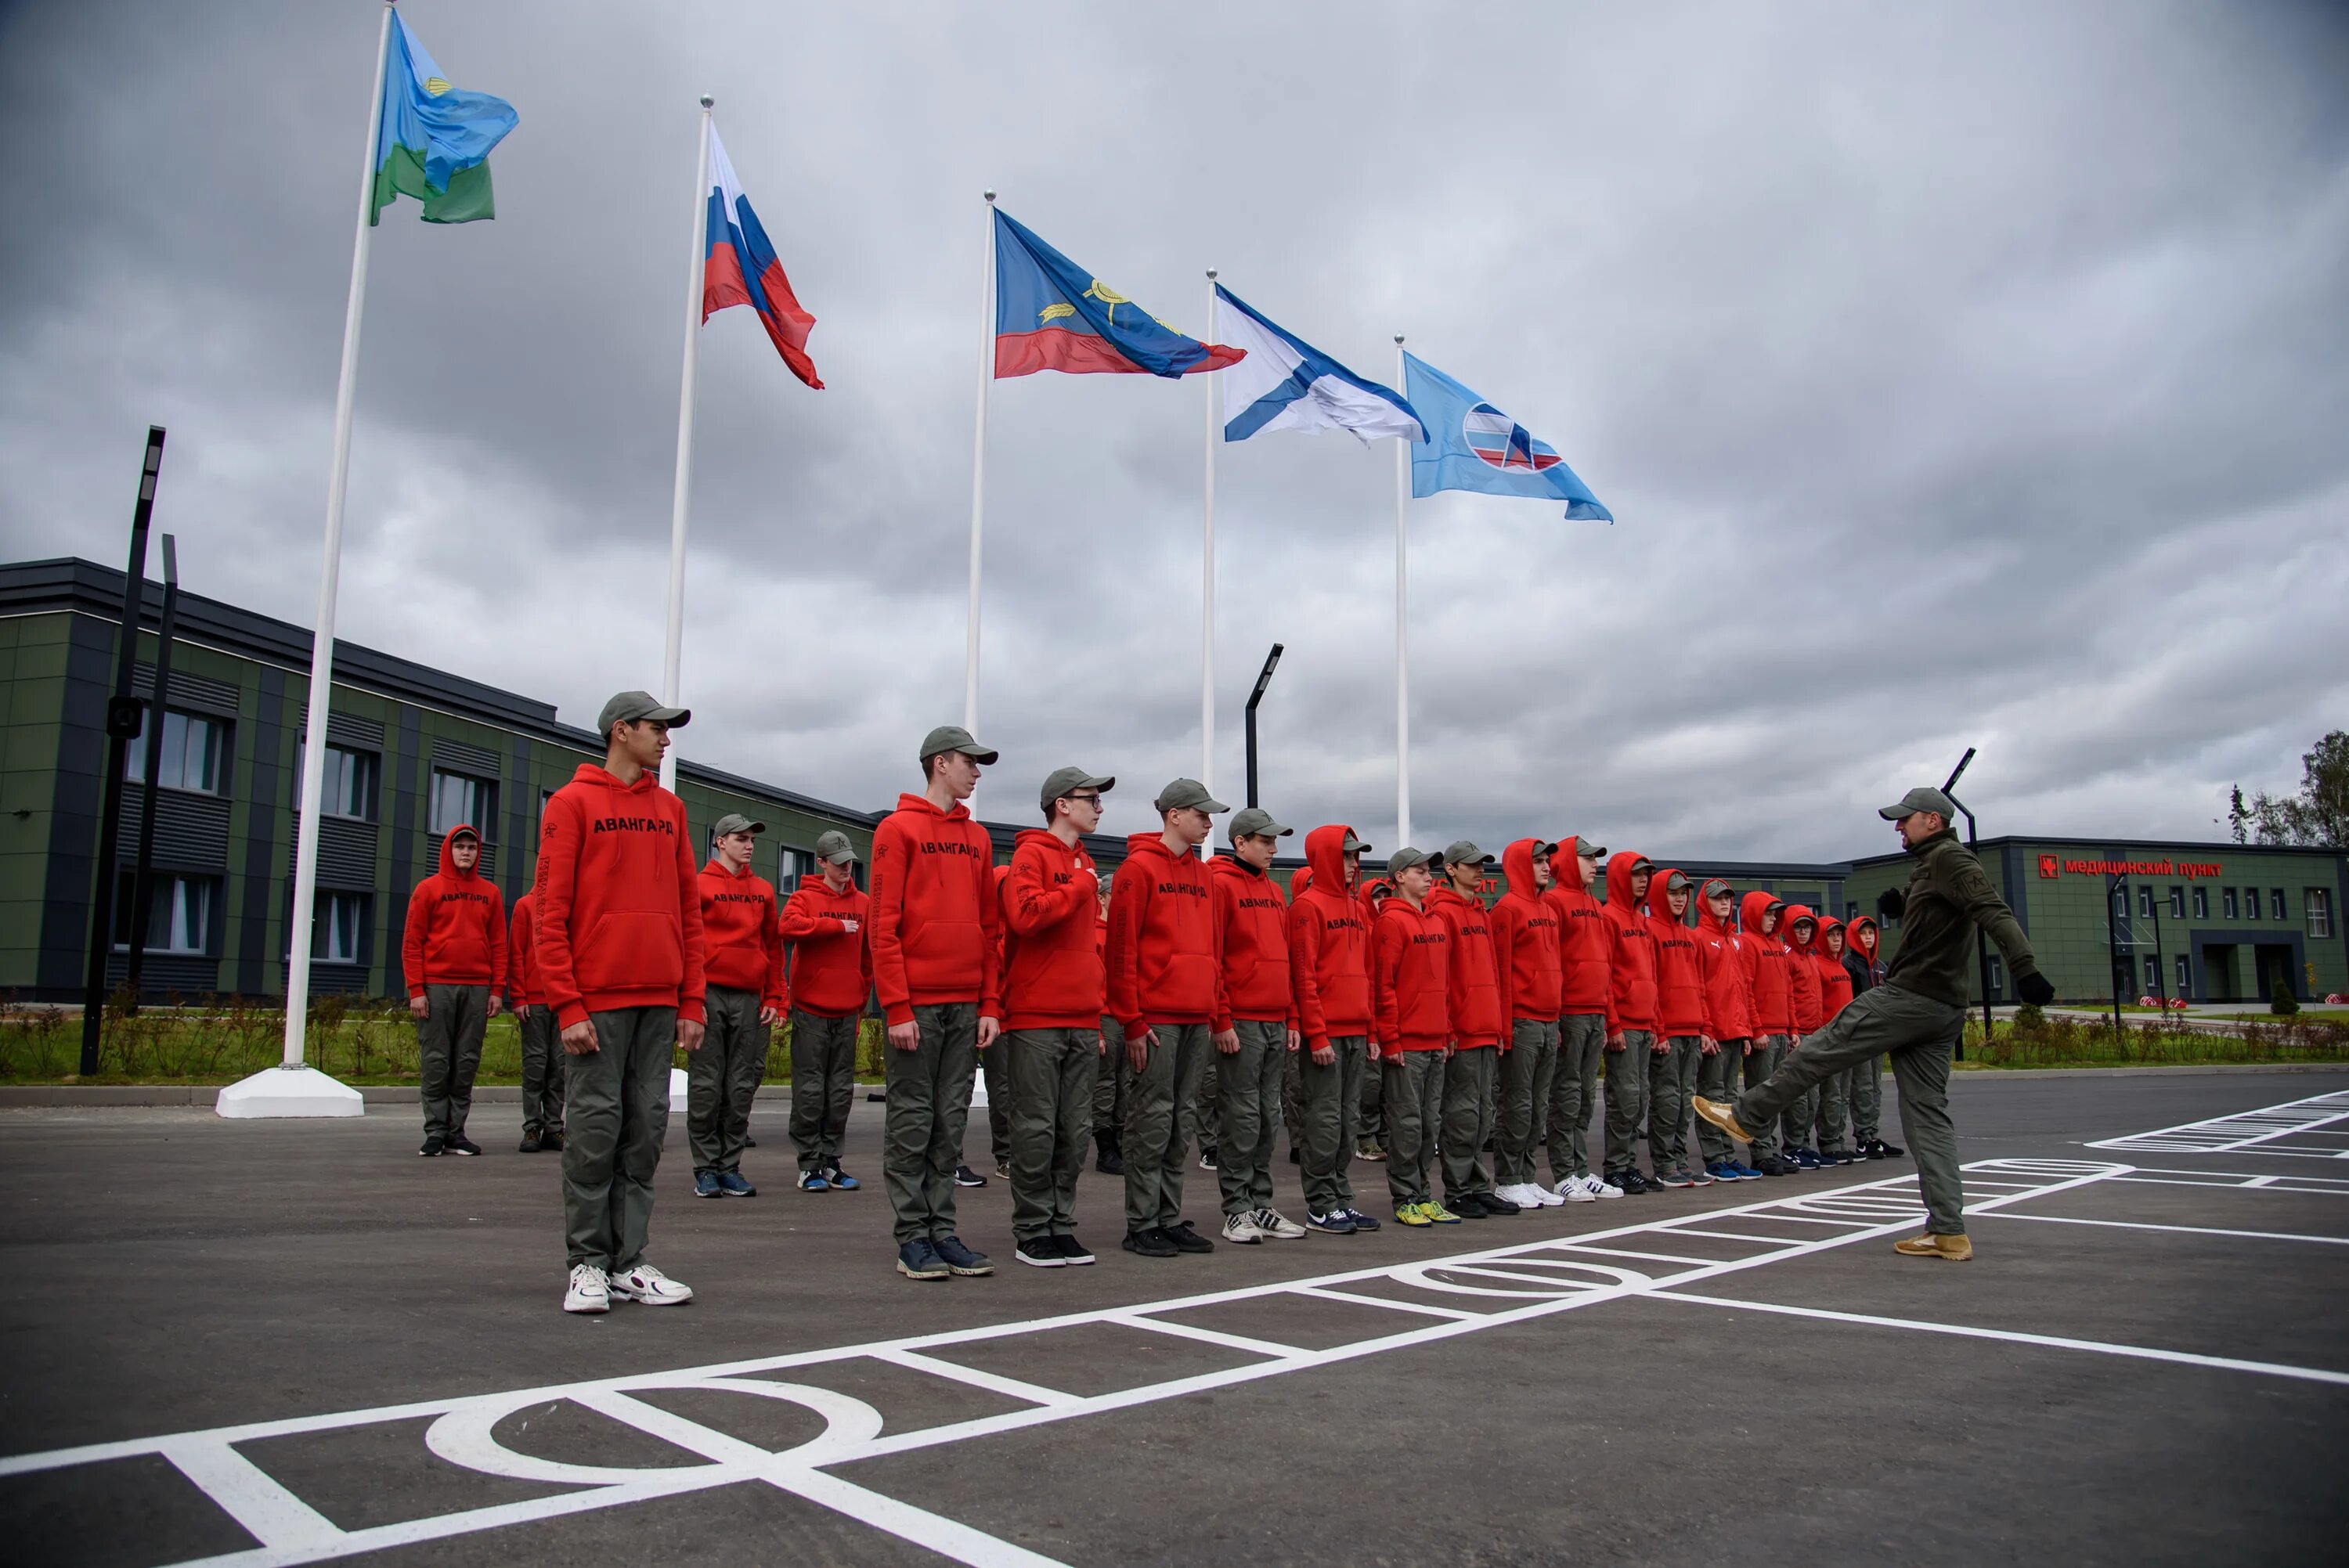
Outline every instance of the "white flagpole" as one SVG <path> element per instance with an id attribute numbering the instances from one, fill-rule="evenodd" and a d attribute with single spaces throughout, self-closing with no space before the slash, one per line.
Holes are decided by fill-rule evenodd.
<path id="1" fill-rule="evenodd" d="M 1215 530 L 1216 479 L 1216 452 L 1218 432 L 1217 376 L 1211 372 L 1201 375 L 1206 387 L 1206 439 L 1201 676 L 1202 748 L 1201 783 L 1212 794 L 1214 787 L 1214 748 L 1215 728 L 1214 666 L 1216 560 Z M 1206 273 L 1208 284 L 1206 343 L 1216 342 L 1217 315 L 1216 269 L 1208 268 Z"/>
<path id="2" fill-rule="evenodd" d="M 337 390 L 319 591 L 308 689 L 292 911 L 290 914 L 284 1067 L 304 1068 L 323 782 L 332 677 L 332 659 L 357 363 L 371 233 L 371 207 L 379 145 L 380 118 L 389 38 L 394 18 L 391 0 L 385 0 L 371 95 L 367 102 L 367 128 Z"/>
<path id="3" fill-rule="evenodd" d="M 713 98 L 706 94 L 699 98 L 701 109 L 692 222 L 693 242 L 688 276 L 678 425 L 677 440 L 662 703 L 669 707 L 680 706 L 682 627 L 698 339 L 702 318 L 708 232 Z M 665 789 L 675 790 L 678 755 L 674 743 L 662 758 L 659 784 Z"/>
<path id="4" fill-rule="evenodd" d="M 987 209 L 980 340 L 975 415 L 974 457 L 968 595 L 964 728 L 977 734 L 979 680 L 982 542 L 988 407 L 994 359 L 994 294 L 996 268 L 995 191 L 982 191 Z"/>
<path id="5" fill-rule="evenodd" d="M 1407 614 L 1408 611 L 1406 507 L 1409 491 L 1409 440 L 1398 439 L 1395 457 L 1396 504 L 1396 640 L 1395 644 L 1397 801 L 1399 844 L 1409 847 L 1412 834 L 1410 779 Z M 1397 355 L 1396 388 L 1404 387 L 1403 335 L 1394 335 Z"/>

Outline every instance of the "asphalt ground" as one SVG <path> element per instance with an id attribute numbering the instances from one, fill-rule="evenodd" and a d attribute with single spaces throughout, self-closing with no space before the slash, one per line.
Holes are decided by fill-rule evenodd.
<path id="1" fill-rule="evenodd" d="M 1907 1161 L 1421 1230 L 1219 1249 L 1212 1257 L 1147 1261 L 1118 1251 L 1119 1182 L 1087 1172 L 1078 1213 L 1099 1265 L 1042 1272 L 1011 1263 L 1005 1185 L 962 1192 L 963 1234 L 1001 1265 L 995 1278 L 916 1285 L 895 1274 L 877 1158 L 880 1107 L 857 1103 L 846 1161 L 865 1190 L 816 1196 L 794 1191 L 781 1106 L 756 1116 L 755 1200 L 693 1201 L 680 1116 L 673 1118 L 651 1258 L 698 1293 L 688 1306 L 564 1316 L 556 1159 L 516 1155 L 514 1107 L 475 1110 L 484 1159 L 419 1161 L 408 1113 L 336 1123 L 231 1123 L 182 1109 L 0 1111 L 0 1528 L 9 1562 L 138 1567 L 197 1561 L 435 1563 L 759 1562 L 841 1563 L 2262 1563 L 2340 1560 L 2349 1503 L 2349 1072 L 1959 1078 L 1955 1093 L 1978 1257 L 1962 1266 L 1896 1257 L 1889 1242 L 1919 1227 Z M 2338 1100 L 2202 1130 L 2162 1130 L 2337 1093 Z M 1189 1212 L 1209 1229 L 1214 1176 L 1193 1167 Z M 1383 1212 L 1381 1169 L 1356 1165 L 1361 1207 Z M 1301 1210 L 1284 1151 L 1277 1202 Z"/>

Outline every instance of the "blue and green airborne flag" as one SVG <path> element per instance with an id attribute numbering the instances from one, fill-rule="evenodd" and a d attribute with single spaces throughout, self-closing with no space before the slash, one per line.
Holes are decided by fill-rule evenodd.
<path id="1" fill-rule="evenodd" d="M 515 110 L 504 100 L 487 94 L 453 88 L 395 8 L 378 113 L 378 159 L 369 216 L 370 225 L 379 221 L 380 211 L 402 193 L 420 200 L 425 222 L 455 224 L 495 216 L 488 154 L 519 121 Z"/>

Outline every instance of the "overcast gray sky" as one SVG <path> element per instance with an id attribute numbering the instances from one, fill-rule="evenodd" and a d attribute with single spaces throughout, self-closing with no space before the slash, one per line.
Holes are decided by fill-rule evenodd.
<path id="1" fill-rule="evenodd" d="M 1981 748 L 1965 791 L 1989 830 L 2210 838 L 2228 783 L 2290 789 L 2307 744 L 2349 714 L 2349 14 L 2335 4 L 922 6 L 407 3 L 402 10 L 452 81 L 512 100 L 522 124 L 493 156 L 498 219 L 441 229 L 391 209 L 373 243 L 339 621 L 344 636 L 553 701 L 582 725 L 613 688 L 658 686 L 697 94 L 714 93 L 728 150 L 808 309 L 823 393 L 792 380 L 746 310 L 703 329 L 685 669 L 688 755 L 824 798 L 873 808 L 912 783 L 918 735 L 959 717 L 983 188 L 1069 256 L 1174 325 L 1203 329 L 1206 266 L 1271 317 L 1375 379 L 1392 379 L 1393 333 L 1558 447 L 1620 521 L 1569 524 L 1545 502 L 1449 494 L 1411 506 L 1414 824 L 1422 843 L 1576 831 L 1672 856 L 1837 858 L 1890 847 L 1868 809 Z M 177 532 L 189 588 L 310 624 L 354 206 L 379 8 L 370 0 L 186 6 L 18 0 L 0 18 L 0 554 L 119 561 L 144 425 L 171 430 L 158 525 Z M 1040 374 L 993 388 L 981 734 L 1005 755 L 979 798 L 987 816 L 1025 820 L 1036 779 L 1065 761 L 1120 776 L 1107 827 L 1141 830 L 1157 784 L 1197 769 L 1201 381 Z M 1394 842 L 1392 449 L 1329 434 L 1268 436 L 1219 449 L 1218 792 L 1240 799 L 1240 700 L 1269 643 L 1289 648 L 1263 713 L 1265 804 L 1297 825 L 1341 819 Z"/>

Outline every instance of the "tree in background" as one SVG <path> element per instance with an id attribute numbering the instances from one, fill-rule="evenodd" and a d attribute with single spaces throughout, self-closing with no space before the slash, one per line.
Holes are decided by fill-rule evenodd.
<path id="1" fill-rule="evenodd" d="M 2349 849 L 2349 731 L 2336 730 L 2325 735 L 2303 758 L 2304 779 L 2297 797 L 2273 797 L 2261 790 L 2247 802 L 2240 785 L 2232 789 L 2227 819 L 2236 843 Z"/>

